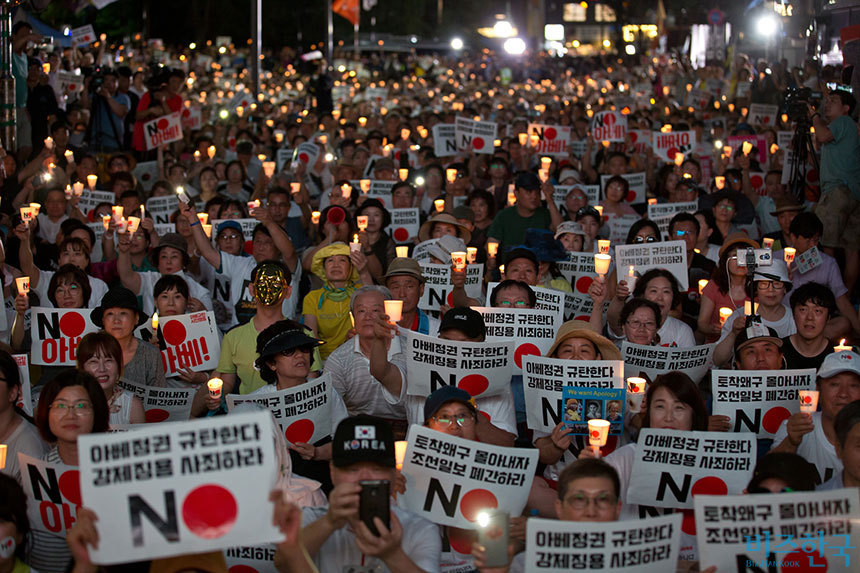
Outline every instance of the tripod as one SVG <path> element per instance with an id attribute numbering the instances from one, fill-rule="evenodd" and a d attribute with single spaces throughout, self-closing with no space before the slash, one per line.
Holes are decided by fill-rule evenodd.
<path id="1" fill-rule="evenodd" d="M 804 204 L 805 198 L 807 163 L 810 159 L 815 170 L 820 173 L 820 165 L 814 147 L 810 131 L 811 124 L 805 116 L 798 120 L 790 146 L 791 156 L 790 177 L 788 185 L 788 190 L 797 200 L 800 204 Z"/>

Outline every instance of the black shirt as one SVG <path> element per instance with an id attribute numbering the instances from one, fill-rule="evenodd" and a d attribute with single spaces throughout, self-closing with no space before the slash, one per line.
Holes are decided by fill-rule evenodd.
<path id="1" fill-rule="evenodd" d="M 819 355 L 812 357 L 808 357 L 801 355 L 793 345 L 790 336 L 782 339 L 783 343 L 782 350 L 787 369 L 803 369 L 810 368 L 819 369 L 825 357 L 833 351 L 832 343 L 828 342 L 824 350 Z"/>

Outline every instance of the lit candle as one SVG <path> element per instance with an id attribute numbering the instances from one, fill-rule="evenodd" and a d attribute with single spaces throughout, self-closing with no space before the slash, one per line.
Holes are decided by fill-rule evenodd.
<path id="1" fill-rule="evenodd" d="M 729 146 L 724 146 L 723 148 L 723 152 L 726 157 L 731 157 L 732 153 L 732 148 Z"/>
<path id="2" fill-rule="evenodd" d="M 398 171 L 399 177 L 401 181 L 406 181 L 408 178 L 409 174 L 409 170 L 406 168 L 400 168 Z"/>
<path id="3" fill-rule="evenodd" d="M 300 192 L 301 188 L 301 182 L 291 182 L 290 185 L 290 189 L 292 194 L 296 194 Z"/>
<path id="4" fill-rule="evenodd" d="M 747 300 L 744 304 L 744 310 L 745 316 L 750 316 L 753 314 L 757 314 L 758 303 L 752 303 L 752 301 Z"/>
<path id="5" fill-rule="evenodd" d="M 611 244 L 611 240 L 607 239 L 598 239 L 598 252 L 602 254 L 609 254 Z"/>
<path id="6" fill-rule="evenodd" d="M 719 309 L 720 321 L 720 325 L 723 326 L 728 318 L 732 313 L 732 309 L 726 307 L 722 307 Z"/>
<path id="7" fill-rule="evenodd" d="M 588 421 L 589 440 L 589 444 L 597 457 L 600 457 L 600 448 L 606 445 L 610 425 L 610 421 L 599 419 L 593 419 Z"/>
<path id="8" fill-rule="evenodd" d="M 123 217 L 116 223 L 117 225 L 117 231 L 121 234 L 125 234 L 128 230 L 129 227 L 127 219 Z"/>
<path id="9" fill-rule="evenodd" d="M 440 213 L 444 211 L 445 205 L 445 200 L 443 199 L 437 199 L 435 200 L 434 201 L 434 205 L 437 212 Z"/>
<path id="10" fill-rule="evenodd" d="M 98 176 L 94 174 L 89 174 L 91 175 L 87 175 L 87 182 L 90 189 L 91 190 L 95 190 L 96 185 L 98 180 Z"/>
<path id="11" fill-rule="evenodd" d="M 599 205 L 595 205 L 594 207 L 595 209 L 602 218 L 603 212 L 603 206 Z"/>
<path id="12" fill-rule="evenodd" d="M 139 217 L 129 216 L 127 220 L 128 222 L 128 229 L 130 233 L 134 234 L 139 227 L 141 220 Z"/>
<path id="13" fill-rule="evenodd" d="M 397 258 L 408 258 L 408 251 L 409 247 L 405 245 L 401 245 L 403 246 L 397 246 L 395 247 L 396 253 Z"/>
<path id="14" fill-rule="evenodd" d="M 212 226 L 211 224 L 201 224 L 201 226 L 207 238 L 211 238 Z"/>
<path id="15" fill-rule="evenodd" d="M 628 390 L 627 388 L 627 398 L 628 406 L 631 412 L 636 413 L 641 410 L 641 405 L 645 395 L 646 379 L 639 377 L 631 377 L 627 379 Z"/>
<path id="16" fill-rule="evenodd" d="M 541 166 L 543 170 L 549 170 L 552 163 L 552 158 L 548 157 L 541 157 L 540 162 L 541 162 Z"/>
<path id="17" fill-rule="evenodd" d="M 395 453 L 396 469 L 400 470 L 402 469 L 408 444 L 407 441 L 395 441 Z"/>
<path id="18" fill-rule="evenodd" d="M 477 248 L 475 247 L 467 247 L 467 257 L 468 263 L 473 264 L 476 262 L 477 254 Z"/>
<path id="19" fill-rule="evenodd" d="M 527 144 L 528 138 L 528 134 L 526 133 L 519 133 L 518 136 L 518 140 L 521 146 L 525 146 Z"/>
<path id="20" fill-rule="evenodd" d="M 367 118 L 363 116 L 362 116 L 358 118 L 358 121 L 361 128 L 365 127 L 367 123 Z"/>
<path id="21" fill-rule="evenodd" d="M 457 169 L 449 168 L 450 169 L 446 169 L 446 178 L 448 183 L 453 183 L 456 181 L 457 175 Z"/>
<path id="22" fill-rule="evenodd" d="M 709 281 L 708 279 L 700 279 L 698 282 L 698 286 L 699 294 L 702 295 L 704 290 L 707 285 Z"/>
<path id="23" fill-rule="evenodd" d="M 66 150 L 64 153 L 65 158 L 67 161 L 67 163 L 71 164 L 75 162 L 74 156 L 74 152 L 70 150 Z"/>
<path id="24" fill-rule="evenodd" d="M 402 141 L 403 140 L 408 140 L 410 135 L 410 129 L 406 128 L 402 128 L 400 133 Z"/>
<path id="25" fill-rule="evenodd" d="M 752 143 L 748 141 L 744 141 L 742 144 L 742 150 L 744 155 L 747 156 L 751 152 L 753 147 Z"/>
<path id="26" fill-rule="evenodd" d="M 529 139 L 532 147 L 537 147 L 539 144 L 540 140 L 540 136 L 536 134 L 534 134 L 529 137 Z"/>
<path id="27" fill-rule="evenodd" d="M 774 241 L 774 239 L 772 238 L 764 237 L 762 240 L 762 245 L 763 247 L 768 249 L 772 249 Z"/>
<path id="28" fill-rule="evenodd" d="M 146 214 L 144 205 L 141 205 L 140 207 L 141 215 L 141 219 L 145 219 Z"/>
<path id="29" fill-rule="evenodd" d="M 507 194 L 507 198 L 508 204 L 509 206 L 513 206 L 516 204 L 517 200 L 515 192 L 513 190 L 509 190 Z"/>
<path id="30" fill-rule="evenodd" d="M 603 281 L 605 276 L 608 272 L 611 260 L 611 256 L 607 254 L 597 253 L 594 256 L 595 271 L 599 276 L 601 282 Z"/>
<path id="31" fill-rule="evenodd" d="M 649 206 L 650 205 L 657 205 L 657 198 L 648 198 L 647 202 Z"/>
<path id="32" fill-rule="evenodd" d="M 84 186 L 82 182 L 75 182 L 72 186 L 74 194 L 74 195 L 79 197 L 81 196 L 83 192 Z"/>
<path id="33" fill-rule="evenodd" d="M 39 203 L 30 203 L 29 205 L 34 211 L 35 216 L 38 216 L 41 206 Z"/>
<path id="34" fill-rule="evenodd" d="M 499 242 L 495 241 L 487 241 L 487 246 L 488 254 L 490 258 L 495 258 L 497 255 L 499 246 Z"/>
<path id="35" fill-rule="evenodd" d="M 6 465 L 7 445 L 3 444 L 0 444 L 0 470 L 5 469 Z"/>
<path id="36" fill-rule="evenodd" d="M 385 312 L 391 324 L 396 324 L 402 319 L 402 312 L 403 300 L 385 300 L 384 303 Z"/>
<path id="37" fill-rule="evenodd" d="M 770 153 L 771 155 L 775 155 L 779 149 L 779 146 L 775 143 L 771 145 L 770 149 Z"/>
<path id="38" fill-rule="evenodd" d="M 725 185 L 725 177 L 723 176 L 716 176 L 715 179 L 715 184 L 718 190 L 720 190 L 724 189 Z"/>
<path id="39" fill-rule="evenodd" d="M 20 293 L 25 295 L 29 293 L 30 287 L 30 277 L 26 276 L 16 278 L 16 283 L 19 295 Z"/>
<path id="40" fill-rule="evenodd" d="M 207 149 L 207 154 L 210 160 L 214 158 L 216 154 L 216 146 L 214 145 L 210 145 Z"/>
<path id="41" fill-rule="evenodd" d="M 814 390 L 798 390 L 798 396 L 801 412 L 811 414 L 817 410 L 817 405 L 819 396 L 819 392 Z"/>
<path id="42" fill-rule="evenodd" d="M 207 213 L 197 213 L 197 219 L 198 217 L 200 224 L 204 224 L 208 223 L 209 218 L 209 214 Z"/>
<path id="43" fill-rule="evenodd" d="M 627 286 L 631 293 L 632 293 L 635 288 L 637 278 L 635 272 L 634 265 L 629 265 L 628 273 L 626 281 L 627 282 Z"/>
<path id="44" fill-rule="evenodd" d="M 540 169 L 538 172 L 539 178 L 542 183 L 548 182 L 549 178 L 549 171 L 546 169 Z"/>
<path id="45" fill-rule="evenodd" d="M 54 143 L 52 137 L 48 137 L 44 139 L 44 147 L 50 151 L 53 149 Z"/>
<path id="46" fill-rule="evenodd" d="M 210 397 L 216 399 L 220 399 L 222 390 L 223 383 L 222 379 L 218 378 L 211 378 L 207 383 L 209 391 Z"/>
<path id="47" fill-rule="evenodd" d="M 352 253 L 359 252 L 361 247 L 359 242 L 359 238 L 358 234 L 354 234 L 354 239 L 352 243 L 350 243 L 350 252 Z"/>
<path id="48" fill-rule="evenodd" d="M 112 206 L 112 212 L 114 220 L 117 224 L 122 219 L 124 210 L 123 206 Z"/>
<path id="49" fill-rule="evenodd" d="M 159 320 L 158 311 L 154 312 L 151 318 L 151 326 L 154 331 L 158 329 Z"/>
<path id="50" fill-rule="evenodd" d="M 505 269 L 505 265 L 500 265 L 499 268 L 500 273 L 504 278 Z"/>
<path id="51" fill-rule="evenodd" d="M 844 339 L 841 339 L 840 344 L 834 347 L 833 348 L 834 352 L 847 351 L 851 351 L 853 350 L 852 346 L 845 345 L 846 339 L 842 338 Z"/>
<path id="52" fill-rule="evenodd" d="M 674 161 L 675 165 L 680 167 L 683 163 L 685 158 L 685 154 L 681 153 L 676 153 L 674 157 Z"/>
<path id="53" fill-rule="evenodd" d="M 73 190 L 71 186 L 72 185 L 67 185 L 64 191 L 65 196 L 67 200 L 71 199 L 73 195 Z"/>
<path id="54" fill-rule="evenodd" d="M 359 231 L 363 231 L 367 229 L 369 221 L 369 217 L 365 215 L 361 215 L 357 217 L 357 224 Z"/>
<path id="55" fill-rule="evenodd" d="M 258 154 L 257 159 L 262 163 L 266 161 L 267 157 L 266 155 L 261 153 L 262 154 Z"/>
<path id="56" fill-rule="evenodd" d="M 109 226 L 111 219 L 111 215 L 110 215 L 104 214 L 106 215 L 102 215 L 102 222 L 106 231 L 109 227 Z"/>
<path id="57" fill-rule="evenodd" d="M 362 193 L 368 193 L 371 187 L 371 180 L 369 179 L 361 179 L 359 182 Z"/>
<path id="58" fill-rule="evenodd" d="M 465 270 L 467 263 L 467 253 L 463 251 L 455 251 L 451 252 L 451 256 L 453 265 L 456 271 L 461 271 Z"/>
<path id="59" fill-rule="evenodd" d="M 271 178 L 275 171 L 276 166 L 276 162 L 272 161 L 265 161 L 262 165 L 264 173 L 267 178 Z"/>
<path id="60" fill-rule="evenodd" d="M 311 215 L 312 224 L 317 225 L 319 224 L 320 220 L 321 212 L 319 211 L 313 211 Z"/>
<path id="61" fill-rule="evenodd" d="M 795 259 L 796 249 L 791 247 L 786 247 L 784 250 L 784 259 L 786 264 L 790 264 Z"/>

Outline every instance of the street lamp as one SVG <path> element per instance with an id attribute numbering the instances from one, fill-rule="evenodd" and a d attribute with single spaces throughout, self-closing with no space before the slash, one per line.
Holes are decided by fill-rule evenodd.
<path id="1" fill-rule="evenodd" d="M 456 37 L 451 40 L 450 44 L 452 49 L 456 51 L 462 50 L 464 46 L 464 43 L 462 39 L 458 37 Z"/>
<path id="2" fill-rule="evenodd" d="M 503 46 L 506 53 L 517 56 L 523 54 L 526 50 L 526 45 L 525 41 L 521 38 L 516 37 L 514 38 L 510 38 L 506 40 Z"/>
<path id="3" fill-rule="evenodd" d="M 761 15 L 756 23 L 756 29 L 758 34 L 767 38 L 771 37 L 777 32 L 778 24 L 776 17 L 769 14 Z"/>

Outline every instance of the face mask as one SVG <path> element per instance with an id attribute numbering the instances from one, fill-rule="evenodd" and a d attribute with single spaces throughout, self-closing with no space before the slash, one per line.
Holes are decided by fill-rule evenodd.
<path id="1" fill-rule="evenodd" d="M 8 558 L 14 554 L 17 546 L 15 539 L 10 536 L 0 539 L 0 558 L 4 559 Z"/>
<path id="2" fill-rule="evenodd" d="M 255 290 L 257 299 L 265 306 L 272 306 L 278 303 L 285 291 L 287 283 L 286 278 L 282 270 L 276 266 L 272 265 L 266 265 L 259 270 L 255 283 Z"/>

